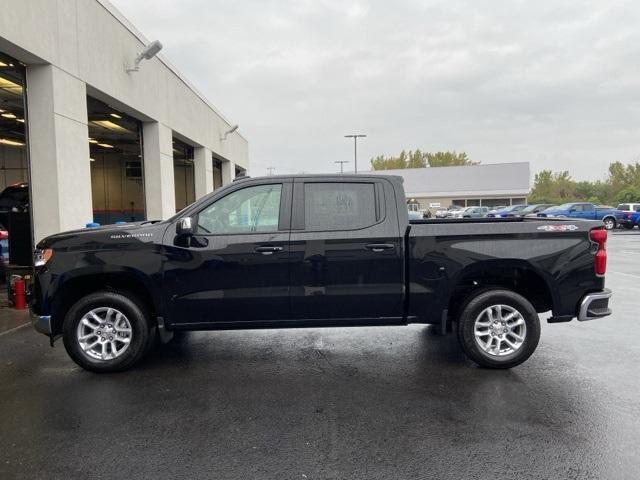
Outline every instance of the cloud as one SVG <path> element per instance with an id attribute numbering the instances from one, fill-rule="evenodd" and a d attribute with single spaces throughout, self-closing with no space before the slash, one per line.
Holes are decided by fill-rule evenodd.
<path id="1" fill-rule="evenodd" d="M 638 160 L 640 110 L 635 99 L 639 90 L 640 8 L 634 2 L 473 0 L 463 1 L 338 1 L 330 0 L 213 2 L 202 0 L 139 0 L 135 1 L 111 0 L 147 37 L 162 39 L 167 57 L 231 120 L 238 123 L 250 143 L 252 175 L 266 174 L 266 166 L 275 166 L 279 173 L 336 171 L 335 160 L 352 160 L 352 144 L 342 135 L 355 132 L 369 135 L 360 145 L 359 167 L 367 166 L 370 156 L 395 153 L 404 148 L 466 150 L 471 158 L 485 163 L 530 160 L 534 171 L 544 168 L 569 169 L 577 179 L 603 177 L 609 162 Z"/>

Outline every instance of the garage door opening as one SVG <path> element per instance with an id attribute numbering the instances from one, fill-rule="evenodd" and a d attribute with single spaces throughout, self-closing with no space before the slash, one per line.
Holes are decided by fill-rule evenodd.
<path id="1" fill-rule="evenodd" d="M 28 160 L 26 131 L 25 98 L 24 84 L 25 80 L 25 71 L 21 64 L 7 56 L 0 54 L 0 261 L 6 266 L 9 262 L 20 265 L 31 265 L 31 220 L 29 214 Z M 10 253 L 14 253 L 12 259 Z"/>
<path id="2" fill-rule="evenodd" d="M 0 332 L 21 324 L 24 320 L 23 312 L 5 308 L 14 304 L 12 289 L 5 286 L 7 282 L 11 283 L 17 278 L 28 278 L 32 264 L 32 237 L 28 177 L 28 156 L 26 124 L 25 69 L 19 62 L 6 55 L 0 53 L 0 286 Z"/>
<path id="3" fill-rule="evenodd" d="M 92 192 L 92 199 L 94 222 L 101 224 L 111 224 L 121 221 L 131 222 L 145 220 L 145 211 L 141 132 L 141 122 L 92 97 L 87 97 L 90 153 Z"/>
<path id="4" fill-rule="evenodd" d="M 194 161 L 194 149 L 189 145 L 173 137 L 174 184 L 175 188 L 175 200 L 176 212 L 181 210 L 195 201 Z"/>

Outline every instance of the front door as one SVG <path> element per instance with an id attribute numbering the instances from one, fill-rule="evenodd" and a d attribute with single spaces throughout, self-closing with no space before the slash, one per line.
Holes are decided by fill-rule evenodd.
<path id="1" fill-rule="evenodd" d="M 252 185 L 249 179 L 236 185 L 192 215 L 194 234 L 186 237 L 177 236 L 174 226 L 169 227 L 165 239 L 166 256 L 163 281 L 169 324 L 193 325 L 234 323 L 267 320 L 285 320 L 290 317 L 289 300 L 289 228 L 291 205 L 291 182 L 282 180 Z"/>
<path id="2" fill-rule="evenodd" d="M 294 186 L 294 204 L 290 249 L 291 301 L 292 319 L 342 319 L 346 321 L 353 319 L 400 319 L 403 311 L 403 250 L 396 212 L 398 208 L 391 183 L 385 180 L 369 179 L 342 181 L 304 178 L 297 180 Z"/>

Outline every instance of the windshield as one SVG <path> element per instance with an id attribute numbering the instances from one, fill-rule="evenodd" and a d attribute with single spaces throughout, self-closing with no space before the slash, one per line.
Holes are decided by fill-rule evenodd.
<path id="1" fill-rule="evenodd" d="M 530 205 L 523 209 L 522 208 L 522 213 L 527 213 L 532 212 L 539 206 L 537 205 Z"/>

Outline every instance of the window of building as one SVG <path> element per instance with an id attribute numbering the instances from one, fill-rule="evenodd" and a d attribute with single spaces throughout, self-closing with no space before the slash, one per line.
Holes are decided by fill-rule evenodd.
<path id="1" fill-rule="evenodd" d="M 464 199 L 454 199 L 451 204 L 456 206 L 465 207 L 466 205 L 466 203 Z"/>
<path id="2" fill-rule="evenodd" d="M 480 199 L 467 199 L 466 202 L 466 206 L 480 206 Z"/>
<path id="3" fill-rule="evenodd" d="M 216 201 L 198 214 L 197 223 L 197 229 L 199 234 L 238 234 L 264 232 L 274 232 L 278 230 L 282 184 L 266 184 L 237 190 Z"/>
<path id="4" fill-rule="evenodd" d="M 304 187 L 305 221 L 305 230 L 318 231 L 324 231 L 347 230 L 363 228 L 376 224 L 376 210 L 375 189 L 373 183 L 305 183 Z"/>
<path id="5" fill-rule="evenodd" d="M 526 198 L 519 197 L 517 198 L 513 198 L 511 199 L 512 203 L 512 205 L 526 204 Z"/>
<path id="6" fill-rule="evenodd" d="M 189 145 L 173 137 L 174 184 L 175 192 L 175 200 L 176 212 L 181 210 L 195 201 L 194 164 L 194 149 Z"/>
<path id="7" fill-rule="evenodd" d="M 120 221 L 139 221 L 145 219 L 145 210 L 141 134 L 141 122 L 92 97 L 87 97 L 91 172 L 93 213 L 95 222 L 102 224 L 110 224 Z"/>
<path id="8" fill-rule="evenodd" d="M 503 206 L 509 206 L 510 204 L 510 199 L 508 198 L 492 198 L 490 199 L 482 199 L 481 201 L 481 205 L 484 206 L 490 207 Z"/>
<path id="9" fill-rule="evenodd" d="M 212 157 L 213 165 L 213 189 L 216 190 L 223 186 L 222 179 L 222 164 L 221 160 Z"/>
<path id="10" fill-rule="evenodd" d="M 236 165 L 235 168 L 235 177 L 243 176 L 246 175 L 246 169 L 243 168 Z"/>

